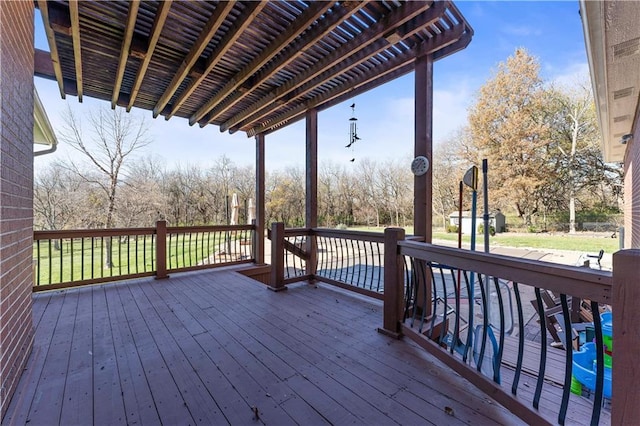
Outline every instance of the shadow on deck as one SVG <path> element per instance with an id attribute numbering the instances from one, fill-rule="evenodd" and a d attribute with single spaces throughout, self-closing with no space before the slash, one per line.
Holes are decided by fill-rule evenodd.
<path id="1" fill-rule="evenodd" d="M 366 424 L 521 424 L 520 420 L 407 339 L 397 341 L 376 333 L 382 317 L 382 303 L 325 288 L 301 284 L 279 293 L 268 292 L 263 285 L 230 270 L 177 274 L 166 280 L 142 279 L 70 290 L 45 292 L 34 295 L 35 344 L 32 355 L 2 424 L 157 424 Z"/>

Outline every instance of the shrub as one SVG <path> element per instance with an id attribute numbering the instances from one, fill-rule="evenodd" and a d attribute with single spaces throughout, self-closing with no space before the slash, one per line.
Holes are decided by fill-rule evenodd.
<path id="1" fill-rule="evenodd" d="M 458 226 L 449 224 L 449 225 L 446 226 L 446 232 L 449 233 L 457 233 L 458 231 Z"/>
<path id="2" fill-rule="evenodd" d="M 491 236 L 495 236 L 496 232 L 495 227 L 491 225 L 490 224 L 489 231 L 489 235 Z M 480 235 L 484 235 L 484 224 L 480 224 L 478 228 L 478 234 Z"/>

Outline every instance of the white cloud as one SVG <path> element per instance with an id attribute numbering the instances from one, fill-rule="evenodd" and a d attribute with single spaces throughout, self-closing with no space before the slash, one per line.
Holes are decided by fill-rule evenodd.
<path id="1" fill-rule="evenodd" d="M 466 82 L 463 82 L 451 88 L 434 91 L 434 143 L 437 144 L 441 142 L 455 131 L 467 123 L 467 110 L 473 99 L 473 92 Z"/>
<path id="2" fill-rule="evenodd" d="M 545 70 L 549 76 L 549 80 L 553 85 L 561 87 L 571 87 L 589 80 L 589 68 L 587 62 L 580 61 L 570 64 L 561 69 L 551 67 L 547 67 Z"/>

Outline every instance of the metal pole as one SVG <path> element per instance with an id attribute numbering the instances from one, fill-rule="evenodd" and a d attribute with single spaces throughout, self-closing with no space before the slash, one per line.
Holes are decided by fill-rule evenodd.
<path id="1" fill-rule="evenodd" d="M 483 215 L 484 233 L 484 251 L 488 254 L 490 250 L 489 243 L 490 232 L 489 215 L 488 190 L 488 163 L 487 159 L 483 159 L 482 162 L 483 184 L 483 197 L 484 211 Z M 491 294 L 490 277 L 485 274 L 485 289 L 487 308 L 486 312 L 490 323 Z"/>
<path id="2" fill-rule="evenodd" d="M 488 254 L 490 250 L 489 247 L 490 226 L 489 221 L 489 216 L 488 189 L 488 163 L 487 159 L 482 159 L 483 185 L 483 194 L 484 212 L 483 216 L 484 228 L 484 251 Z"/>

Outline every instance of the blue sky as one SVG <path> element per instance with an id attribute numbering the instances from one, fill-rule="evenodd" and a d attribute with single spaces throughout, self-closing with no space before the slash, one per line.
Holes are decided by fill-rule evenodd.
<path id="1" fill-rule="evenodd" d="M 589 74 L 577 1 L 457 1 L 456 4 L 476 32 L 470 45 L 464 50 L 441 60 L 434 65 L 434 144 L 440 143 L 466 122 L 467 110 L 480 86 L 490 77 L 493 70 L 519 47 L 523 47 L 540 60 L 542 78 L 566 84 Z M 349 166 L 351 158 L 361 159 L 367 157 L 381 161 L 392 158 L 411 159 L 413 150 L 413 72 L 386 85 L 319 113 L 319 159 Z M 167 168 L 191 165 L 208 166 L 224 154 L 240 165 L 253 165 L 255 160 L 255 141 L 241 133 L 223 135 L 216 126 L 190 127 L 186 119 L 174 118 L 167 122 L 163 118 L 153 119 L 150 111 L 135 110 L 135 114 L 143 116 L 150 122 L 152 143 L 142 155 L 148 154 L 162 158 Z M 304 121 L 300 121 L 265 137 L 267 170 L 304 165 Z M 110 105 L 106 102 L 85 98 L 81 105 L 73 95 L 61 100 L 56 82 L 35 77 L 35 84 L 55 130 L 62 125 L 62 116 L 67 103 L 77 112 Z M 352 101 L 356 103 L 359 141 L 351 151 L 343 147 L 347 144 Z M 35 158 L 36 170 L 55 159 L 73 158 L 73 152 L 62 144 L 55 154 Z M 49 50 L 38 13 L 36 13 L 36 48 Z"/>

